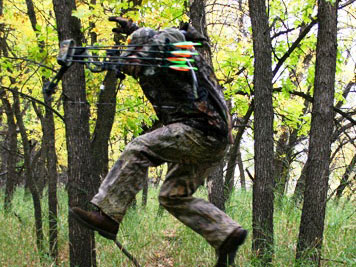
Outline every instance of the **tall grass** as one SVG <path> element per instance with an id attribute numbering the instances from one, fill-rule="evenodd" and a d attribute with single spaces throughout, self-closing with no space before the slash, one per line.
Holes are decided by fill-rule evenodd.
<path id="1" fill-rule="evenodd" d="M 141 195 L 137 197 L 138 201 L 136 209 L 130 209 L 119 230 L 118 239 L 131 253 L 137 257 L 142 266 L 214 266 L 215 258 L 214 250 L 198 235 L 183 225 L 165 211 L 161 217 L 157 215 L 158 208 L 157 189 L 150 188 L 147 208 L 141 207 Z M 16 191 L 13 202 L 13 211 L 5 215 L 3 209 L 3 192 L 0 190 L 0 266 L 55 266 L 45 252 L 39 252 L 36 248 L 32 202 L 30 197 L 25 195 L 24 190 L 20 188 Z M 322 266 L 356 266 L 355 207 L 352 202 L 342 201 L 338 202 L 330 201 L 328 204 L 323 247 Z M 285 197 L 279 200 L 275 207 L 274 229 L 275 233 L 275 253 L 272 266 L 293 266 L 301 211 L 291 200 Z M 255 261 L 251 252 L 251 245 L 252 229 L 251 224 L 252 204 L 252 196 L 251 192 L 236 191 L 227 206 L 227 213 L 250 232 L 246 243 L 240 248 L 237 258 L 237 266 L 254 266 Z M 112 242 L 97 235 L 96 240 L 98 266 L 132 266 L 125 257 Z M 59 199 L 59 216 L 58 220 L 59 230 L 59 249 L 60 259 L 59 266 L 69 266 L 67 215 L 67 196 L 65 190 L 61 188 L 58 195 Z M 48 215 L 47 199 L 43 198 L 44 229 L 46 241 L 48 237 L 47 213 Z M 203 189 L 197 192 L 198 197 L 206 198 L 206 191 Z M 45 247 L 49 248 L 47 242 Z"/>

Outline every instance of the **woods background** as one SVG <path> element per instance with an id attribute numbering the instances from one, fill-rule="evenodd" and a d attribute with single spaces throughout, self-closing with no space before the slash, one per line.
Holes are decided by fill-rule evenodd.
<path id="1" fill-rule="evenodd" d="M 88 203 L 108 170 L 129 141 L 152 128 L 156 120 L 153 110 L 133 78 L 119 79 L 114 72 L 93 73 L 78 64 L 73 65 L 51 99 L 43 97 L 42 88 L 55 74 L 59 67 L 56 61 L 60 40 L 74 39 L 78 45 L 111 45 L 125 43 L 125 36 L 114 36 L 111 30 L 115 25 L 107 20 L 110 15 L 129 17 L 139 24 L 156 30 L 178 25 L 182 21 L 189 22 L 209 38 L 209 45 L 200 49 L 201 54 L 212 64 L 221 84 L 233 118 L 234 140 L 221 164 L 208 179 L 206 197 L 220 208 L 231 212 L 234 206 L 251 211 L 249 217 L 251 246 L 242 252 L 241 266 L 274 264 L 278 266 L 279 241 L 277 234 L 288 235 L 289 228 L 275 230 L 276 222 L 284 212 L 291 217 L 286 208 L 296 211 L 296 237 L 287 245 L 293 253 L 292 261 L 303 266 L 316 265 L 355 264 L 356 249 L 354 243 L 348 252 L 336 250 L 333 258 L 323 258 L 324 229 L 328 203 L 333 202 L 334 208 L 354 201 L 355 179 L 355 116 L 356 8 L 355 1 L 312 1 L 288 0 L 284 1 L 240 0 L 191 1 L 175 0 L 152 1 L 146 0 L 113 1 L 35 0 L 17 1 L 0 0 L 0 160 L 1 212 L 4 219 L 12 217 L 24 224 L 18 207 L 23 204 L 14 198 L 17 189 L 25 188 L 24 195 L 30 195 L 32 200 L 31 217 L 35 247 L 39 263 L 78 266 L 97 266 L 99 249 L 95 249 L 94 233 L 79 226 L 70 216 L 64 230 L 59 217 L 66 212 L 58 201 L 64 193 L 66 205 L 89 208 Z M 165 165 L 149 171 L 147 185 L 143 192 L 141 204 L 149 209 L 148 193 L 164 179 Z M 156 266 L 190 266 L 182 259 L 173 257 L 173 262 L 161 260 Z M 1 259 L 2 266 L 14 266 L 5 254 Z M 245 191 L 252 196 L 245 201 L 235 197 Z M 342 213 L 347 219 L 353 218 L 354 205 L 350 214 Z M 198 266 L 211 266 L 208 260 L 200 262 Z M 355 236 L 355 227 L 351 225 L 349 236 Z M 7 235 L 11 222 L 2 230 Z M 340 233 L 347 235 L 346 229 L 340 229 Z M 292 265 L 290 257 L 285 261 Z M 124 257 L 117 252 L 116 257 Z M 60 235 L 65 239 L 59 242 Z"/>

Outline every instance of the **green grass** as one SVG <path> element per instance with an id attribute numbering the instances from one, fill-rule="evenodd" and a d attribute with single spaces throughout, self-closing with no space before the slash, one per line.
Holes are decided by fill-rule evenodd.
<path id="1" fill-rule="evenodd" d="M 141 195 L 137 196 L 138 201 L 136 209 L 129 210 L 119 230 L 118 239 L 131 253 L 137 257 L 142 266 L 195 266 L 213 266 L 215 261 L 214 251 L 201 237 L 180 223 L 165 211 L 162 217 L 157 216 L 158 206 L 157 196 L 158 190 L 150 188 L 147 208 L 141 208 Z M 36 248 L 33 213 L 32 200 L 30 196 L 24 196 L 24 190 L 20 188 L 16 191 L 13 202 L 13 209 L 19 217 L 15 217 L 14 213 L 5 214 L 3 210 L 3 191 L 0 191 L 0 266 L 55 266 L 46 255 L 41 255 Z M 324 231 L 325 235 L 323 247 L 322 266 L 356 266 L 356 242 L 354 213 L 355 208 L 352 202 L 337 202 L 329 201 L 327 211 L 327 219 Z M 301 211 L 287 198 L 282 198 L 275 207 L 275 219 L 274 223 L 275 239 L 275 253 L 272 266 L 293 266 Z M 251 192 L 236 191 L 227 207 L 228 214 L 250 232 L 246 243 L 240 248 L 237 258 L 238 266 L 254 266 L 254 260 L 251 251 L 252 226 L 251 228 L 252 200 Z M 125 257 L 112 242 L 96 234 L 97 258 L 98 266 L 132 266 Z M 67 195 L 63 188 L 59 192 L 59 222 L 59 241 L 60 261 L 59 266 L 69 266 L 67 215 Z M 44 229 L 46 241 L 45 246 L 48 250 L 47 199 L 43 198 Z M 199 197 L 206 198 L 206 191 L 203 189 L 195 194 Z"/>

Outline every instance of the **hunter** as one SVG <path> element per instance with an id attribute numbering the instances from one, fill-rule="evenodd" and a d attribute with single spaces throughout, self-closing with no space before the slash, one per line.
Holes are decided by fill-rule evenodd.
<path id="1" fill-rule="evenodd" d="M 122 72 L 134 77 L 139 83 L 147 99 L 151 102 L 162 127 L 137 137 L 128 144 L 100 186 L 97 194 L 92 198 L 91 203 L 97 207 L 99 211 L 86 211 L 78 207 L 72 207 L 70 212 L 80 223 L 109 239 L 115 240 L 120 225 L 128 208 L 138 192 L 142 189 L 145 182 L 147 169 L 168 162 L 168 172 L 159 192 L 159 203 L 170 213 L 183 223 L 205 238 L 208 243 L 215 249 L 217 256 L 216 267 L 233 266 L 238 247 L 246 240 L 247 232 L 240 225 L 211 203 L 193 196 L 199 186 L 203 184 L 211 169 L 215 167 L 224 156 L 227 145 L 231 141 L 230 118 L 221 88 L 211 67 L 198 55 L 192 57 L 197 70 L 181 71 L 155 67 L 156 63 L 154 58 L 160 58 L 172 48 L 168 44 L 187 41 L 202 41 L 207 40 L 188 23 L 182 24 L 180 28 L 170 28 L 160 31 L 147 28 L 140 28 L 130 20 L 119 17 L 110 17 L 110 21 L 117 22 L 118 28 L 113 28 L 114 32 L 128 34 L 129 46 L 121 56 Z"/>

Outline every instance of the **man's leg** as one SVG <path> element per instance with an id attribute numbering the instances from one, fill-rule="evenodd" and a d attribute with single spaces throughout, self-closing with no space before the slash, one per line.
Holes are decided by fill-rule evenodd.
<path id="1" fill-rule="evenodd" d="M 128 145 L 125 150 L 110 171 L 102 183 L 98 192 L 90 202 L 100 209 L 97 211 L 86 211 L 76 207 L 70 209 L 71 214 L 83 225 L 95 231 L 107 238 L 115 240 L 118 229 L 127 209 L 134 199 L 136 194 L 142 189 L 146 175 L 147 167 L 155 165 L 147 156 L 143 143 L 139 141 L 140 137 Z"/>
<path id="2" fill-rule="evenodd" d="M 183 223 L 204 237 L 210 245 L 212 245 L 216 250 L 218 257 L 217 267 L 224 267 L 234 263 L 234 259 L 238 248 L 244 241 L 247 235 L 247 231 L 245 230 L 222 211 L 212 204 L 202 199 L 194 198 L 192 195 L 201 184 L 211 168 L 211 164 L 175 164 L 170 164 L 166 180 L 162 186 L 159 196 L 159 200 L 162 206 L 166 208 L 170 213 Z"/>

